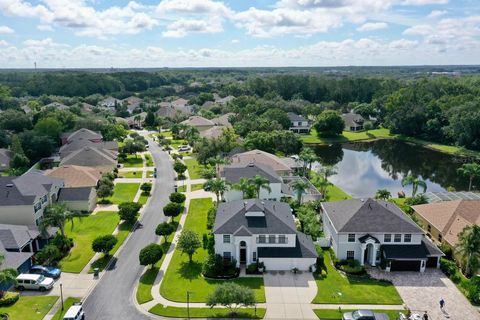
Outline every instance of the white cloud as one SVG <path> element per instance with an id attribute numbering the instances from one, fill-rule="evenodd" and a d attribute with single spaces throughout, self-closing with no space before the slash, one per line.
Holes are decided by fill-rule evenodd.
<path id="1" fill-rule="evenodd" d="M 434 10 L 426 17 L 430 19 L 435 19 L 443 16 L 447 14 L 448 12 L 445 10 Z"/>
<path id="2" fill-rule="evenodd" d="M 43 31 L 54 31 L 53 27 L 49 25 L 38 25 L 37 28 L 38 30 Z"/>
<path id="3" fill-rule="evenodd" d="M 236 39 L 232 39 L 231 42 L 232 44 L 236 44 L 240 42 L 240 40 Z"/>
<path id="4" fill-rule="evenodd" d="M 0 26 L 0 34 L 9 34 L 14 33 L 14 30 L 11 28 L 7 26 Z"/>
<path id="5" fill-rule="evenodd" d="M 68 47 L 68 45 L 58 43 L 54 42 L 51 38 L 47 38 L 39 40 L 35 39 L 30 39 L 23 41 L 23 44 L 27 47 Z"/>
<path id="6" fill-rule="evenodd" d="M 448 0 L 406 0 L 402 2 L 405 5 L 420 6 L 427 5 L 437 5 L 446 4 L 450 1 Z"/>
<path id="7" fill-rule="evenodd" d="M 232 14 L 232 10 L 226 6 L 223 2 L 207 0 L 164 0 L 159 3 L 156 9 L 158 14 L 167 14 L 173 12 L 182 13 L 197 14 L 195 15 L 204 14 L 214 14 L 223 16 L 227 16 Z"/>
<path id="8" fill-rule="evenodd" d="M 209 20 L 180 19 L 167 26 L 167 31 L 165 31 L 161 34 L 165 37 L 179 38 L 184 37 L 190 33 L 217 33 L 223 31 L 221 20 L 213 18 Z"/>
<path id="9" fill-rule="evenodd" d="M 0 46 L 7 46 L 8 44 L 9 43 L 4 40 L 0 40 Z"/>
<path id="10" fill-rule="evenodd" d="M 389 46 L 391 49 L 395 49 L 402 50 L 412 49 L 418 46 L 418 41 L 415 41 L 403 39 L 398 39 L 400 40 L 397 40 L 390 42 Z"/>
<path id="11" fill-rule="evenodd" d="M 383 22 L 379 22 L 375 23 L 366 23 L 356 29 L 358 30 L 356 31 L 365 32 L 377 30 L 384 29 L 388 27 L 388 24 Z"/>

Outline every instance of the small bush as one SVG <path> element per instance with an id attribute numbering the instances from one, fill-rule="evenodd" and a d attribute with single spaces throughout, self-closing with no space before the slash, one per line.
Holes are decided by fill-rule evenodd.
<path id="1" fill-rule="evenodd" d="M 246 273 L 249 274 L 257 274 L 258 272 L 258 264 L 256 263 L 251 263 L 253 264 L 249 264 L 246 269 Z"/>
<path id="2" fill-rule="evenodd" d="M 152 189 L 152 184 L 150 183 L 144 183 L 140 186 L 140 190 L 141 189 L 143 193 L 147 194 L 151 194 L 150 193 Z"/>
<path id="3" fill-rule="evenodd" d="M 454 275 L 458 272 L 458 268 L 455 262 L 442 258 L 440 260 L 440 269 L 449 277 L 453 276 Z"/>
<path id="4" fill-rule="evenodd" d="M 169 198 L 171 202 L 182 204 L 185 201 L 186 197 L 185 195 L 179 192 L 175 192 L 171 194 L 170 194 Z"/>
<path id="5" fill-rule="evenodd" d="M 213 207 L 209 209 L 207 216 L 207 229 L 212 229 L 214 225 L 216 214 L 216 209 L 217 208 Z"/>
<path id="6" fill-rule="evenodd" d="M 326 278 L 327 277 L 327 273 L 326 270 L 321 270 L 321 271 L 320 275 L 322 279 Z"/>
<path id="7" fill-rule="evenodd" d="M 338 268 L 346 273 L 354 275 L 360 275 L 365 273 L 365 270 L 363 266 L 361 266 L 359 261 L 355 260 L 341 260 L 340 267 Z"/>
<path id="8" fill-rule="evenodd" d="M 206 277 L 215 278 L 227 277 L 231 277 L 235 276 L 237 272 L 236 267 L 236 262 L 234 259 L 230 260 L 224 260 L 222 256 L 217 254 L 210 254 L 205 262 L 203 266 L 203 273 Z"/>
<path id="9" fill-rule="evenodd" d="M 11 305 L 15 303 L 19 300 L 20 294 L 19 292 L 15 292 L 7 291 L 1 299 L 0 297 L 0 307 L 10 306 Z"/>

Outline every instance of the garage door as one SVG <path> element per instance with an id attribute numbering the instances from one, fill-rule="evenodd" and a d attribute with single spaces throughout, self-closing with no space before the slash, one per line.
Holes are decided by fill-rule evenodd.
<path id="1" fill-rule="evenodd" d="M 438 257 L 429 257 L 427 261 L 426 266 L 428 268 L 437 268 Z"/>
<path id="2" fill-rule="evenodd" d="M 421 261 L 415 260 L 411 261 L 409 260 L 395 260 L 391 262 L 391 271 L 419 271 L 420 269 Z"/>

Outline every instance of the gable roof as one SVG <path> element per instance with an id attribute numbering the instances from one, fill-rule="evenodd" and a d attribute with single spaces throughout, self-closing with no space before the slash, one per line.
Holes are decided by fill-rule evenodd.
<path id="1" fill-rule="evenodd" d="M 67 144 L 60 147 L 59 151 L 61 158 L 63 158 L 72 152 L 79 150 L 85 147 L 91 147 L 99 149 L 103 149 L 117 153 L 118 149 L 118 144 L 116 141 L 96 142 L 92 142 L 91 140 L 87 140 L 82 138 L 79 139 L 76 139 Z"/>
<path id="2" fill-rule="evenodd" d="M 324 212 L 331 221 L 337 232 L 368 233 L 382 233 L 386 232 L 411 233 L 423 233 L 423 230 L 394 204 L 386 201 L 368 198 L 367 200 L 354 199 L 334 202 L 326 202 L 321 204 Z"/>
<path id="3" fill-rule="evenodd" d="M 258 257 L 261 258 L 314 258 L 319 257 L 317 253 L 312 240 L 311 237 L 299 232 L 297 232 L 295 247 L 281 247 L 277 246 L 273 247 L 258 247 Z"/>
<path id="4" fill-rule="evenodd" d="M 346 113 L 341 115 L 345 123 L 345 126 L 348 127 L 354 127 L 363 125 L 364 118 L 359 114 L 351 113 Z"/>
<path id="5" fill-rule="evenodd" d="M 10 150 L 2 148 L 0 148 L 0 171 L 9 169 L 10 167 L 10 161 L 13 156 L 13 154 Z"/>
<path id="6" fill-rule="evenodd" d="M 10 250 L 17 250 L 22 248 L 26 244 L 30 241 L 35 239 L 41 234 L 36 226 L 15 225 L 5 224 L 0 224 L 0 241 L 5 249 Z"/>
<path id="7" fill-rule="evenodd" d="M 233 234 L 238 231 L 242 227 L 252 234 L 267 234 L 271 233 L 282 234 L 290 234 L 297 233 L 290 206 L 286 203 L 271 201 L 264 201 L 257 199 L 249 199 L 247 200 L 239 200 L 219 204 L 217 211 L 213 232 L 217 234 Z M 265 216 L 245 216 L 251 212 L 263 212 Z"/>
<path id="8" fill-rule="evenodd" d="M 71 188 L 74 187 L 91 187 L 96 186 L 98 181 L 101 177 L 101 173 L 97 170 L 93 168 L 89 167 L 80 166 L 72 165 L 64 165 L 46 171 L 44 175 L 52 177 L 60 178 L 64 180 L 65 187 Z"/>
<path id="9" fill-rule="evenodd" d="M 108 167 L 112 168 L 116 166 L 117 163 L 116 156 L 104 149 L 100 149 L 88 146 L 72 152 L 62 159 L 59 165 L 73 165 L 91 167 Z"/>
<path id="10" fill-rule="evenodd" d="M 269 166 L 259 163 L 251 163 L 247 164 L 236 164 L 232 165 L 224 166 L 221 173 L 221 176 L 224 177 L 227 182 L 234 183 L 238 183 L 242 177 L 247 178 L 252 178 L 258 175 L 263 177 L 267 179 L 271 183 L 281 183 L 282 181 L 276 172 Z"/>
<path id="11" fill-rule="evenodd" d="M 0 241 L 0 252 L 4 255 L 5 259 L 2 265 L 3 268 L 10 268 L 17 269 L 33 256 L 35 254 L 32 252 L 14 252 L 8 251 L 4 248 L 2 243 Z"/>
<path id="12" fill-rule="evenodd" d="M 470 226 L 476 224 L 480 224 L 480 200 L 463 200 L 446 201 L 435 203 L 412 206 L 412 209 L 421 216 L 442 233 L 443 238 L 452 245 L 456 245 L 458 241 L 458 235 L 466 226 Z"/>
<path id="13" fill-rule="evenodd" d="M 80 139 L 87 140 L 102 140 L 103 136 L 99 133 L 86 128 L 82 128 L 73 132 L 69 132 L 62 134 L 62 139 L 64 139 L 68 142 L 70 143 L 74 140 Z"/>
<path id="14" fill-rule="evenodd" d="M 206 130 L 200 132 L 199 135 L 202 137 L 210 139 L 219 137 L 222 135 L 225 128 L 226 127 L 220 126 L 214 126 Z"/>
<path id="15" fill-rule="evenodd" d="M 200 116 L 191 116 L 190 118 L 180 123 L 195 127 L 198 126 L 214 126 L 215 124 L 214 122 L 210 120 Z"/>
<path id="16" fill-rule="evenodd" d="M 58 201 L 88 201 L 90 197 L 92 191 L 92 187 L 79 187 L 77 188 L 62 188 L 59 193 L 58 197 Z"/>
<path id="17" fill-rule="evenodd" d="M 224 126 L 230 128 L 232 127 L 231 123 L 229 121 L 229 117 L 235 114 L 233 113 L 228 113 L 212 119 L 210 120 L 215 124 L 219 126 Z"/>
<path id="18" fill-rule="evenodd" d="M 271 166 L 276 172 L 283 171 L 287 171 L 288 173 L 292 169 L 284 163 L 280 158 L 274 155 L 264 151 L 256 149 L 250 151 L 234 154 L 236 155 L 231 156 L 231 164 L 239 164 L 258 163 Z"/>
<path id="19" fill-rule="evenodd" d="M 309 121 L 304 117 L 302 116 L 292 112 L 288 112 L 287 115 L 290 121 L 295 122 L 302 122 Z"/>

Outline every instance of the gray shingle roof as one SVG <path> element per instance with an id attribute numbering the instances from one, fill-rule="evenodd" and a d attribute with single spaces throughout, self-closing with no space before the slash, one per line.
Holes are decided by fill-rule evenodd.
<path id="1" fill-rule="evenodd" d="M 3 245 L 5 249 L 12 250 L 16 250 L 20 249 L 27 243 L 32 240 L 36 239 L 40 234 L 38 228 L 34 226 L 28 227 L 30 226 L 18 225 L 0 224 L 0 241 Z"/>
<path id="2" fill-rule="evenodd" d="M 328 202 L 322 203 L 323 209 L 332 222 L 337 232 L 356 232 L 373 233 L 377 232 L 381 233 L 385 232 L 416 233 L 423 233 L 422 229 L 402 211 L 396 205 L 392 203 L 381 200 L 375 200 L 370 198 L 364 201 L 357 199 L 347 200 L 335 202 Z"/>
<path id="3" fill-rule="evenodd" d="M 74 165 L 92 167 L 108 166 L 112 167 L 112 168 L 116 166 L 117 162 L 115 158 L 112 153 L 105 149 L 99 149 L 92 147 L 85 147 L 80 149 L 69 154 L 69 155 L 62 159 L 60 165 Z"/>
<path id="4" fill-rule="evenodd" d="M 81 128 L 73 132 L 69 132 L 62 134 L 62 139 L 65 139 L 70 142 L 74 140 L 80 139 L 89 140 L 100 140 L 103 138 L 101 134 L 91 130 L 85 128 Z"/>
<path id="5" fill-rule="evenodd" d="M 423 240 L 421 244 L 415 245 L 382 245 L 382 249 L 387 259 L 424 259 L 431 256 L 443 256 L 444 254 L 435 246 L 428 240 Z"/>
<path id="6" fill-rule="evenodd" d="M 313 243 L 311 237 L 299 232 L 298 231 L 296 239 L 296 247 L 258 247 L 258 257 L 261 258 L 317 258 L 318 256 Z"/>
<path id="7" fill-rule="evenodd" d="M 92 187 L 78 187 L 76 188 L 62 188 L 59 193 L 58 198 L 58 202 L 65 201 L 88 201 L 92 190 Z"/>
<path id="8" fill-rule="evenodd" d="M 294 122 L 302 121 L 300 122 L 309 121 L 306 118 L 301 115 L 296 114 L 292 112 L 288 112 L 287 114 L 290 121 Z"/>
<path id="9" fill-rule="evenodd" d="M 221 174 L 228 182 L 233 183 L 238 183 L 241 177 L 249 179 L 254 177 L 257 175 L 261 176 L 267 179 L 271 183 L 281 183 L 282 181 L 278 174 L 269 166 L 259 163 L 252 163 L 250 164 L 237 164 L 225 166 Z"/>
<path id="10" fill-rule="evenodd" d="M 347 127 L 351 127 L 362 126 L 364 121 L 364 119 L 361 115 L 352 113 L 345 113 L 347 114 L 342 114 L 342 117 L 345 123 L 346 128 Z"/>
<path id="11" fill-rule="evenodd" d="M 2 268 L 11 268 L 16 269 L 18 268 L 29 259 L 33 256 L 34 253 L 30 252 L 12 252 L 6 251 L 6 250 L 0 242 L 0 253 L 4 255 L 5 259 L 3 263 L 2 264 Z"/>
<path id="12" fill-rule="evenodd" d="M 292 215 L 290 206 L 285 203 L 273 201 L 264 201 L 257 199 L 250 199 L 246 200 L 240 200 L 223 203 L 220 203 L 218 207 L 213 231 L 217 234 L 233 234 L 243 226 L 246 229 L 252 234 L 267 234 L 271 233 L 282 234 L 292 234 L 297 232 Z M 261 212 L 265 212 L 263 217 L 246 217 L 245 212 Z"/>
<path id="13" fill-rule="evenodd" d="M 79 150 L 85 147 L 91 147 L 99 149 L 104 149 L 112 151 L 118 151 L 118 143 L 115 141 L 97 142 L 93 142 L 87 139 L 80 138 L 71 141 L 71 142 L 62 146 L 59 150 L 59 152 L 62 159 L 72 152 Z"/>

